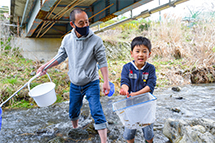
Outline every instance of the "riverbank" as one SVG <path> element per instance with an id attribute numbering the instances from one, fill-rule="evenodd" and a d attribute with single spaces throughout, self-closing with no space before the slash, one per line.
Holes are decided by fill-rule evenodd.
<path id="1" fill-rule="evenodd" d="M 213 66 L 208 68 L 198 68 L 190 70 L 190 68 L 186 69 L 186 66 L 181 64 L 182 60 L 181 59 L 172 61 L 170 60 L 166 61 L 159 59 L 152 61 L 156 68 L 157 82 L 156 88 L 166 87 L 180 86 L 188 84 L 192 84 L 195 78 L 195 83 L 211 83 L 215 81 L 215 70 Z M 25 59 L 20 55 L 15 55 L 2 54 L 0 61 L 1 66 L 0 70 L 1 74 L 0 74 L 2 82 L 0 84 L 0 93 L 1 95 L 0 102 L 4 101 L 15 92 L 36 74 L 37 69 L 42 65 L 44 61 L 34 61 Z M 68 70 L 68 65 L 67 61 L 66 61 L 54 68 L 48 70 L 52 80 L 56 84 L 57 102 L 55 103 L 62 102 L 68 100 L 69 90 L 69 84 L 70 82 L 67 74 Z M 28 95 L 29 89 L 25 88 L 19 92 L 18 95 L 11 99 L 3 108 L 32 108 L 37 106 L 33 99 Z M 114 96 L 119 95 L 120 83 L 121 75 L 121 71 L 124 64 L 131 60 L 124 60 L 120 61 L 108 60 L 109 74 L 109 80 L 115 84 L 115 92 Z M 42 83 L 49 81 L 48 77 L 45 75 L 31 82 L 31 88 L 32 88 Z M 101 73 L 99 71 L 100 77 L 102 77 Z M 102 92 L 101 91 L 101 96 L 104 96 Z M 18 51 L 14 52 L 18 54 Z M 101 79 L 101 83 L 104 81 Z"/>
<path id="2" fill-rule="evenodd" d="M 147 22 L 143 20 L 138 22 L 132 22 L 121 25 L 111 30 L 98 34 L 103 39 L 106 49 L 108 64 L 110 81 L 115 84 L 115 96 L 119 94 L 121 70 L 124 64 L 131 61 L 130 52 L 130 43 L 133 38 L 140 35 L 148 37 L 152 43 L 152 53 L 148 62 L 154 65 L 156 69 L 157 81 L 156 88 L 179 86 L 188 84 L 211 83 L 215 82 L 215 31 L 214 27 L 215 21 L 213 18 L 205 20 L 197 21 L 190 27 L 191 23 L 186 22 L 179 18 L 173 19 L 169 17 L 165 17 L 162 22 Z M 0 69 L 0 93 L 1 95 L 0 102 L 3 102 L 23 85 L 32 77 L 36 74 L 37 69 L 44 63 L 44 60 L 34 61 L 23 58 L 18 48 L 10 48 L 10 39 L 1 42 L 0 61 L 1 66 Z M 48 72 L 56 85 L 57 99 L 57 103 L 68 100 L 69 84 L 69 79 L 67 74 L 68 70 L 67 60 L 60 65 L 48 70 Z M 28 96 L 28 89 L 26 88 L 19 92 L 18 95 L 11 99 L 4 107 L 11 108 L 18 108 L 22 107 L 27 108 L 37 107 L 33 99 Z M 49 78 L 45 75 L 32 82 L 31 87 L 32 88 L 44 82 L 48 82 Z M 101 73 L 98 74 L 102 77 Z"/>

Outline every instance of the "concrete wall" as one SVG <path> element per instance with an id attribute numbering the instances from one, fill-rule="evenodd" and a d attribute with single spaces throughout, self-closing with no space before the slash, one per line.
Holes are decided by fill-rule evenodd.
<path id="1" fill-rule="evenodd" d="M 62 39 L 60 38 L 17 38 L 13 40 L 12 45 L 14 47 L 18 47 L 21 49 L 21 53 L 24 57 L 25 58 L 31 59 L 37 61 L 35 60 L 39 60 L 43 59 L 46 61 L 47 61 L 53 58 L 56 54 L 61 44 Z"/>

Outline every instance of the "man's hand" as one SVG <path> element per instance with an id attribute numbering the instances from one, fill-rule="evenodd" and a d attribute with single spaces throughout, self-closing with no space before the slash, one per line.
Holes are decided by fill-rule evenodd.
<path id="1" fill-rule="evenodd" d="M 110 90 L 110 87 L 109 82 L 104 82 L 103 87 L 103 93 L 106 95 L 108 95 Z"/>
<path id="2" fill-rule="evenodd" d="M 122 88 L 121 88 L 119 93 L 121 94 L 119 95 L 127 95 L 127 98 L 130 97 L 129 93 L 127 92 L 129 91 L 127 91 Z"/>
<path id="3" fill-rule="evenodd" d="M 37 75 L 39 72 L 41 77 L 43 75 L 46 74 L 47 70 L 47 69 L 43 71 L 43 69 L 47 66 L 45 65 L 47 64 L 43 65 L 37 70 Z"/>

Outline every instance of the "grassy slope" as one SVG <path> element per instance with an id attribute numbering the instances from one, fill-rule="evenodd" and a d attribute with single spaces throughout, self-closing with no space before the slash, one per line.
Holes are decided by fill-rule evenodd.
<path id="1" fill-rule="evenodd" d="M 1 67 L 0 68 L 0 80 L 1 78 L 0 87 L 0 102 L 4 101 L 15 92 L 19 89 L 32 78 L 35 74 L 37 70 L 42 64 L 28 59 L 23 58 L 21 55 L 16 56 L 12 53 L 15 53 L 19 51 L 15 51 L 5 54 L 6 53 L 1 54 L 0 63 Z M 54 68 L 48 70 L 49 75 L 51 76 L 52 80 L 56 85 L 56 91 L 58 95 L 58 99 L 57 102 L 61 102 L 63 99 L 61 95 L 69 90 L 67 82 L 68 82 L 67 78 L 68 79 L 66 71 L 61 72 L 59 71 Z M 19 95 L 14 97 L 4 106 L 17 107 L 23 107 L 30 108 L 36 106 L 36 104 L 28 95 L 28 91 L 27 87 L 25 87 L 17 94 Z M 48 76 L 44 75 L 36 79 L 31 82 L 31 89 L 37 85 L 38 85 L 45 82 L 49 82 Z M 32 75 L 30 74 L 35 73 Z"/>
<path id="2" fill-rule="evenodd" d="M 213 28 L 215 23 L 215 18 L 210 18 L 204 19 L 197 21 L 190 21 L 192 22 L 183 21 L 179 18 L 165 16 L 162 22 L 153 22 L 139 21 L 139 23 L 135 22 L 135 21 L 124 24 L 99 34 L 100 38 L 101 36 L 103 40 L 113 43 L 117 41 L 124 42 L 131 42 L 135 36 L 145 36 L 151 40 L 152 44 L 152 53 L 149 62 L 155 65 L 158 79 L 157 84 L 158 87 L 186 84 L 190 84 L 190 79 L 189 77 L 193 69 L 207 67 L 215 67 L 215 29 Z M 142 25 L 143 30 L 140 29 Z"/>

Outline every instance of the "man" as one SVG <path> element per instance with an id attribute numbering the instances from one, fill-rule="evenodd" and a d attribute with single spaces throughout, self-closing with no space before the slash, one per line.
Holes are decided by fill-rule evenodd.
<path id="1" fill-rule="evenodd" d="M 69 70 L 68 74 L 71 82 L 70 87 L 70 92 L 69 115 L 72 122 L 73 128 L 77 128 L 82 102 L 84 96 L 85 94 L 88 101 L 91 112 L 91 114 L 95 122 L 94 127 L 98 132 L 102 143 L 106 143 L 107 137 L 107 124 L 102 108 L 100 101 L 100 97 L 99 80 L 97 62 L 99 66 L 104 79 L 103 92 L 107 95 L 110 89 L 109 85 L 108 76 L 107 60 L 106 59 L 105 49 L 103 45 L 103 41 L 97 36 L 89 29 L 89 22 L 87 14 L 83 10 L 79 9 L 74 9 L 70 14 L 70 24 L 73 28 L 72 32 L 64 37 L 62 41 L 61 47 L 59 48 L 58 53 L 55 57 L 59 57 L 56 59 L 54 58 L 47 63 L 43 65 L 38 69 L 37 73 L 41 72 L 41 75 L 45 74 L 46 70 L 43 71 L 44 67 L 45 67 L 54 60 L 57 60 L 49 66 L 49 68 L 59 64 L 63 61 L 68 57 L 69 65 Z M 61 55 L 60 57 L 57 56 Z"/>

